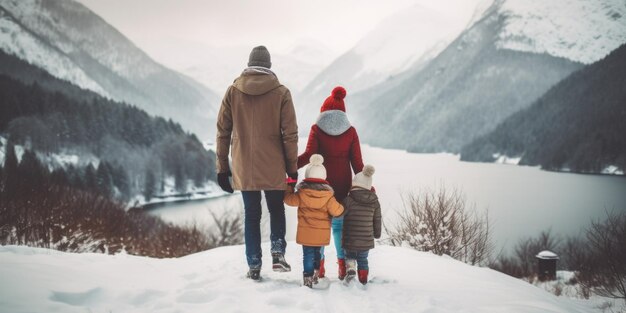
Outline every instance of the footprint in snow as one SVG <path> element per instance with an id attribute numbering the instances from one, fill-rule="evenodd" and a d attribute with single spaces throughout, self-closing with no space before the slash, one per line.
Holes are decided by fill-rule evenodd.
<path id="1" fill-rule="evenodd" d="M 51 297 L 50 295 L 50 300 L 67 304 L 75 306 L 83 306 L 88 304 L 92 304 L 101 300 L 104 298 L 103 290 L 98 287 L 82 292 L 59 292 L 53 291 Z"/>

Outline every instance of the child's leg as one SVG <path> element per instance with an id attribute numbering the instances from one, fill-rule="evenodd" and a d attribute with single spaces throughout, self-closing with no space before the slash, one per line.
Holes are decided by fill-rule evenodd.
<path id="1" fill-rule="evenodd" d="M 344 251 L 342 245 L 342 239 L 343 221 L 343 217 L 339 217 L 341 218 L 334 218 L 333 217 L 331 226 L 333 235 L 334 242 L 336 250 L 337 255 L 337 259 L 344 259 L 345 257 Z"/>
<path id="2" fill-rule="evenodd" d="M 315 271 L 320 269 L 321 253 L 321 248 L 323 247 L 313 247 L 314 255 L 314 259 L 313 261 Z"/>
<path id="3" fill-rule="evenodd" d="M 369 270 L 368 263 L 368 258 L 369 250 L 365 250 L 361 251 L 358 251 L 356 254 L 356 258 L 358 266 L 358 270 Z"/>
<path id="4" fill-rule="evenodd" d="M 315 271 L 313 274 L 313 284 L 317 284 L 317 279 L 323 277 L 324 277 L 323 273 L 320 273 L 320 266 L 322 255 L 321 253 L 322 247 L 315 247 L 315 252 L 313 262 L 313 266 L 315 267 Z"/>
<path id="5" fill-rule="evenodd" d="M 315 264 L 314 266 L 315 252 L 315 247 L 305 246 L 303 246 L 303 276 L 311 276 L 314 274 Z"/>
<path id="6" fill-rule="evenodd" d="M 360 251 L 357 253 L 358 273 L 358 278 L 361 283 L 365 285 L 368 281 L 368 274 L 369 270 L 368 263 L 368 256 L 369 250 L 362 250 L 364 251 Z"/>

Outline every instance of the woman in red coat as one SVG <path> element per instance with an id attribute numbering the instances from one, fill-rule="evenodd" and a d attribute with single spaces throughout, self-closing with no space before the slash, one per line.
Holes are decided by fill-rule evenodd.
<path id="1" fill-rule="evenodd" d="M 321 108 L 321 112 L 316 122 L 311 128 L 305 152 L 298 157 L 298 169 L 308 164 L 311 155 L 316 154 L 322 155 L 324 159 L 324 165 L 327 171 L 327 180 L 334 190 L 337 201 L 341 202 L 347 195 L 350 189 L 353 175 L 362 171 L 364 166 L 362 160 L 360 144 L 356 129 L 350 123 L 345 112 L 345 105 L 343 100 L 346 95 L 346 91 L 343 87 L 339 86 L 333 89 L 331 94 L 324 102 Z M 346 276 L 344 253 L 341 243 L 343 223 L 343 217 L 333 219 L 332 226 L 334 241 L 337 252 L 339 280 Z M 324 258 L 320 264 L 319 277 L 324 277 Z"/>

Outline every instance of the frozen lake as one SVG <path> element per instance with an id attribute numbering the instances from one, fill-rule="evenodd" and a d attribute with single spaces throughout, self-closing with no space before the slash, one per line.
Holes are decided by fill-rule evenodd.
<path id="1" fill-rule="evenodd" d="M 576 235 L 581 233 L 592 219 L 604 219 L 606 210 L 626 212 L 626 179 L 622 176 L 587 175 L 541 171 L 537 168 L 508 165 L 460 162 L 458 156 L 446 154 L 415 154 L 402 151 L 363 146 L 364 162 L 375 166 L 374 184 L 381 201 L 385 222 L 392 224 L 398 210 L 403 208 L 402 193 L 410 191 L 438 188 L 443 185 L 449 188 L 456 188 L 465 194 L 468 204 L 475 204 L 476 209 L 489 211 L 495 242 L 499 248 L 513 245 L 521 238 L 535 236 L 543 230 L 551 229 L 557 235 Z M 150 213 L 177 224 L 185 225 L 193 222 L 206 225 L 213 223 L 209 211 L 237 214 L 243 211 L 241 196 L 237 194 L 216 199 L 160 205 L 151 209 Z M 295 209 L 287 207 L 288 239 L 295 239 L 297 217 Z"/>

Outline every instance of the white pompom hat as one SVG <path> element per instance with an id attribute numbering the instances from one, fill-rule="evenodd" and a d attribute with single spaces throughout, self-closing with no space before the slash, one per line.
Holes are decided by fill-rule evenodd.
<path id="1" fill-rule="evenodd" d="M 375 171 L 375 168 L 371 165 L 365 165 L 362 172 L 359 173 L 355 175 L 352 181 L 352 186 L 355 187 L 360 187 L 369 190 L 372 188 L 372 177 Z"/>
<path id="2" fill-rule="evenodd" d="M 305 178 L 309 178 L 325 180 L 327 177 L 327 173 L 325 168 L 323 165 L 324 159 L 321 155 L 317 154 L 313 154 L 310 158 L 309 162 L 310 162 L 305 171 Z"/>

